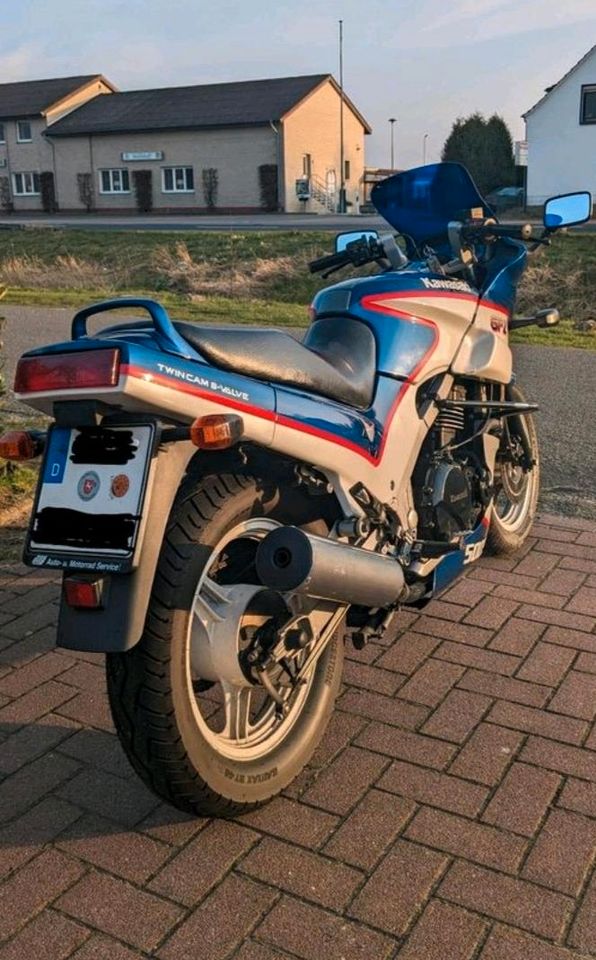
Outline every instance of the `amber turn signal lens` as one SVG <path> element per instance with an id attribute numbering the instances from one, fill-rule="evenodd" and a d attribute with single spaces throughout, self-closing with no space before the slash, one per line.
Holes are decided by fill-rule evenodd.
<path id="1" fill-rule="evenodd" d="M 236 415 L 221 415 L 217 414 L 204 416 L 196 419 L 190 426 L 190 438 L 192 443 L 200 449 L 225 449 L 237 443 L 243 435 L 243 419 Z"/>
<path id="2" fill-rule="evenodd" d="M 33 459 L 40 452 L 35 439 L 32 435 L 25 431 L 11 431 L 4 434 L 0 437 L 0 458 L 13 461 L 25 461 Z"/>

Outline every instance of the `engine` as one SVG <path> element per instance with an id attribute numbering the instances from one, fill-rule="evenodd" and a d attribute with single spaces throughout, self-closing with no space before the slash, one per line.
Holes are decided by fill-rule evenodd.
<path id="1" fill-rule="evenodd" d="M 486 499 L 485 472 L 473 439 L 474 427 L 464 407 L 455 405 L 441 411 L 424 443 L 414 475 L 414 496 L 419 517 L 419 536 L 425 540 L 450 542 L 463 532 L 473 529 L 479 521 Z M 466 388 L 458 383 L 452 389 L 448 399 L 456 402 L 466 399 Z"/>

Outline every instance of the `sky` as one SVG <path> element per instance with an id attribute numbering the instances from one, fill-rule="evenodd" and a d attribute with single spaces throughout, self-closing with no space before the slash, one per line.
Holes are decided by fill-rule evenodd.
<path id="1" fill-rule="evenodd" d="M 546 86 L 554 83 L 596 43 L 596 0 L 386 0 L 293 0 L 85 0 L 0 0 L 0 82 L 103 72 L 120 90 L 329 72 L 338 76 L 338 19 L 344 23 L 344 83 L 346 91 L 374 129 L 366 144 L 366 163 L 371 166 L 390 165 L 390 117 L 395 117 L 395 166 L 408 167 L 422 163 L 424 134 L 428 134 L 426 160 L 439 160 L 442 146 L 455 118 L 478 111 L 487 116 L 497 112 L 506 119 L 515 140 L 525 136 L 521 114 L 539 100 Z"/>

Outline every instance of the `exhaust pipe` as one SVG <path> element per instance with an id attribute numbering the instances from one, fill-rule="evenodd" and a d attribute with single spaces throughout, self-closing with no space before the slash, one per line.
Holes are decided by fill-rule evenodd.
<path id="1" fill-rule="evenodd" d="M 276 591 L 302 593 L 315 598 L 371 607 L 384 607 L 395 603 L 404 590 L 404 573 L 396 559 L 343 543 L 311 535 L 295 527 L 282 526 L 269 533 L 261 542 L 256 553 L 256 571 L 263 585 Z"/>

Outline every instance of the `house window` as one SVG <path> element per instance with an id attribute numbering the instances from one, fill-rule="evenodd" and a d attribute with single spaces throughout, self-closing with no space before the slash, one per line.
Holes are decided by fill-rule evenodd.
<path id="1" fill-rule="evenodd" d="M 347 181 L 350 179 L 350 160 L 345 160 L 344 163 L 344 180 Z"/>
<path id="2" fill-rule="evenodd" d="M 587 85 L 582 87 L 581 92 L 581 101 L 580 124 L 589 124 L 596 123 L 596 85 Z"/>
<path id="3" fill-rule="evenodd" d="M 309 153 L 303 155 L 303 176 L 310 179 L 312 172 L 312 155 Z"/>
<path id="4" fill-rule="evenodd" d="M 162 192 L 167 193 L 186 193 L 194 191 L 194 176 L 193 167 L 172 167 L 162 168 Z"/>
<path id="5" fill-rule="evenodd" d="M 0 124 L 0 143 L 5 143 L 5 139 L 4 124 Z"/>
<path id="6" fill-rule="evenodd" d="M 29 121 L 19 120 L 16 124 L 16 131 L 17 135 L 16 138 L 18 143 L 26 143 L 32 141 L 31 125 Z"/>
<path id="7" fill-rule="evenodd" d="M 39 174 L 31 172 L 26 172 L 22 173 L 13 173 L 13 189 L 15 196 L 34 196 L 40 194 L 40 189 Z"/>
<path id="8" fill-rule="evenodd" d="M 114 168 L 100 171 L 100 193 L 105 194 L 126 193 L 130 193 L 129 171 L 125 168 Z"/>

